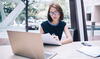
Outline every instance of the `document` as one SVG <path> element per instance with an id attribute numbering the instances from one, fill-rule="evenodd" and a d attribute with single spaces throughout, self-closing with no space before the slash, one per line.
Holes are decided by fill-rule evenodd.
<path id="1" fill-rule="evenodd" d="M 49 33 L 45 34 L 42 34 L 42 37 L 43 43 L 47 44 L 60 45 L 61 45 L 60 41 L 58 41 L 54 39 L 53 38 Z"/>
<path id="2" fill-rule="evenodd" d="M 83 53 L 89 56 L 94 57 L 100 57 L 100 47 L 96 46 L 84 46 L 79 49 L 78 50 L 78 51 Z"/>

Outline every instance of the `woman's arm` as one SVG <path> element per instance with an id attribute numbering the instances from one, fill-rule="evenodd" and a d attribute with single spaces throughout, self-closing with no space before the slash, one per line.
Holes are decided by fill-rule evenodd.
<path id="1" fill-rule="evenodd" d="M 69 43 L 73 42 L 72 36 L 67 26 L 64 27 L 64 31 L 66 38 L 67 39 L 61 39 L 61 41 L 59 41 L 63 44 Z"/>
<path id="2" fill-rule="evenodd" d="M 40 29 L 40 33 L 43 34 L 44 34 L 44 32 L 41 26 Z"/>

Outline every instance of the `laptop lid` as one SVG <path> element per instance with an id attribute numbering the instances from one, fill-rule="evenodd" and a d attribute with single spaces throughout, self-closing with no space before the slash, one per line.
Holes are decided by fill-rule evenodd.
<path id="1" fill-rule="evenodd" d="M 41 39 L 41 34 L 37 33 L 21 32 L 13 31 L 7 31 L 9 38 L 12 49 L 14 54 L 15 54 L 28 57 L 34 59 L 44 59 L 44 52 L 43 43 Z"/>

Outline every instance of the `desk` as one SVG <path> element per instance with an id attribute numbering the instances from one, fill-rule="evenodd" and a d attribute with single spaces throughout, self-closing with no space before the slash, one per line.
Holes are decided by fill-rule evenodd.
<path id="1" fill-rule="evenodd" d="M 49 50 L 52 51 L 50 50 L 57 52 L 57 55 L 51 59 L 100 59 L 100 57 L 96 58 L 91 57 L 83 54 L 77 51 L 77 49 L 81 47 L 82 45 L 81 46 L 80 42 L 74 42 L 72 43 L 67 44 L 60 46 L 45 46 L 45 50 Z M 22 57 L 14 55 L 13 55 L 10 45 L 6 45 L 4 46 L 0 46 L 0 59 L 28 59 L 23 57 Z M 100 46 L 100 41 L 89 41 L 89 43 L 97 46 Z"/>

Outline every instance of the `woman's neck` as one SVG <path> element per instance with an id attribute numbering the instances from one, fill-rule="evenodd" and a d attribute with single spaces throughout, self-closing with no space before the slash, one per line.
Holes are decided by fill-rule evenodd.
<path id="1" fill-rule="evenodd" d="M 54 24 L 58 24 L 60 22 L 58 21 L 53 21 L 50 23 Z"/>

